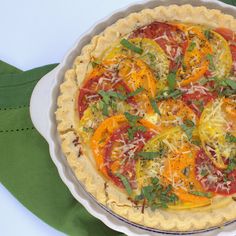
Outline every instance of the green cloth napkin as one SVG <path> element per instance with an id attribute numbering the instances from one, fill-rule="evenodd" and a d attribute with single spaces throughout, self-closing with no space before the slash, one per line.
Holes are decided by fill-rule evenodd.
<path id="1" fill-rule="evenodd" d="M 81 236 L 92 235 L 108 235 L 123 235 L 113 231 L 107 227 L 100 221 L 89 214 L 82 205 L 75 200 L 59 177 L 57 170 L 49 155 L 47 143 L 34 128 L 29 115 L 29 102 L 32 90 L 39 79 L 44 75 L 53 69 L 56 65 L 50 65 L 23 72 L 5 63 L 0 61 L 0 148 L 1 152 L 0 159 L 0 181 L 21 203 L 36 215 L 50 225 L 63 232 L 69 235 L 77 235 Z"/>
<path id="2" fill-rule="evenodd" d="M 97 236 L 119 236 L 124 235 L 108 228 L 100 221 L 89 214 L 82 205 L 75 200 L 61 180 L 59 176 L 56 168 L 49 155 L 47 143 L 34 128 L 29 115 L 29 102 L 32 91 L 35 85 L 40 78 L 54 68 L 56 64 L 41 67 L 24 72 L 0 60 L 0 148 L 1 152 L 0 157 L 0 181 L 20 202 L 32 212 L 44 221 L 53 227 L 69 235 L 86 236 L 96 235 Z M 226 3 L 236 5 L 236 0 L 225 0 Z"/>

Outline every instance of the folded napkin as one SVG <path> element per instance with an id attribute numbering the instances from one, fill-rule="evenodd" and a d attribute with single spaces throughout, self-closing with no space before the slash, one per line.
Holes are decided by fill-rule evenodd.
<path id="1" fill-rule="evenodd" d="M 89 214 L 82 205 L 75 200 L 59 177 L 57 170 L 49 155 L 47 143 L 34 128 L 29 115 L 29 102 L 32 91 L 38 80 L 54 68 L 56 64 L 41 67 L 24 72 L 0 60 L 0 148 L 1 152 L 0 159 L 0 181 L 20 202 L 32 212 L 44 221 L 53 227 L 69 235 L 88 236 L 94 235 L 99 236 L 120 236 L 125 234 L 116 232 L 108 228 L 100 221 Z M 236 0 L 225 0 L 224 2 L 229 4 L 236 5 Z"/>
<path id="2" fill-rule="evenodd" d="M 34 128 L 29 115 L 29 102 L 32 91 L 38 80 L 44 75 L 53 69 L 56 65 L 49 65 L 23 72 L 5 63 L 0 61 L 0 148 L 1 152 L 0 159 L 0 181 L 23 205 L 48 224 L 69 235 L 76 235 L 80 236 L 93 235 L 101 236 L 118 235 L 124 235 L 113 231 L 107 227 L 100 221 L 89 214 L 82 205 L 75 200 L 59 177 L 57 170 L 49 155 L 47 143 Z"/>

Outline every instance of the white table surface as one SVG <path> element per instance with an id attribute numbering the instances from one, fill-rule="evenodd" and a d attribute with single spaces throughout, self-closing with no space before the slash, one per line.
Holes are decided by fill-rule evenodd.
<path id="1" fill-rule="evenodd" d="M 136 0 L 19 0 L 0 0 L 0 59 L 9 63 L 23 70 L 26 70 L 46 64 L 60 62 L 65 54 L 73 45 L 82 32 L 84 32 L 98 20 L 110 14 L 112 11 L 125 6 Z M 57 236 L 64 235 L 43 222 L 29 211 L 14 198 L 0 183 L 0 236 Z M 224 234 L 229 236 L 231 234 Z"/>
<path id="2" fill-rule="evenodd" d="M 23 70 L 26 70 L 46 64 L 60 62 L 65 54 L 73 45 L 82 32 L 84 32 L 98 20 L 108 15 L 113 11 L 127 5 L 136 0 L 19 0 L 0 0 L 0 59 L 9 63 Z M 30 212 L 23 206 L 0 184 L 0 235 L 3 236 L 50 236 L 56 236 L 63 235 L 46 224 Z"/>

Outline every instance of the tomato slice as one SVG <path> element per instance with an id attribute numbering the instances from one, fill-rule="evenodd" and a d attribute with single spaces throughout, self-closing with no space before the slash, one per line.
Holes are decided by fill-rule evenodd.
<path id="1" fill-rule="evenodd" d="M 181 86 L 185 86 L 200 79 L 205 73 L 207 71 L 209 63 L 207 56 L 208 54 L 212 54 L 212 49 L 210 44 L 207 39 L 204 35 L 201 27 L 195 26 L 191 26 L 191 27 L 183 25 L 182 27 L 186 29 L 185 30 L 188 40 L 188 48 L 185 53 L 183 62 L 181 66 L 177 72 L 177 78 Z"/>
<path id="2" fill-rule="evenodd" d="M 230 158 L 236 154 L 236 144 L 232 142 L 229 142 L 227 138 L 227 133 L 235 135 L 235 118 L 231 116 L 232 109 L 234 108 L 230 102 L 234 102 L 229 99 L 220 99 L 216 99 L 212 102 L 208 103 L 201 115 L 199 123 L 198 131 L 199 135 L 202 145 L 202 147 L 211 160 L 217 168 L 222 169 L 227 169 L 227 162 Z"/>
<path id="3" fill-rule="evenodd" d="M 195 113 L 199 118 L 205 106 L 211 101 L 212 101 L 217 98 L 217 94 L 216 92 L 212 92 L 208 87 L 209 86 L 204 86 L 198 83 L 195 84 L 190 86 L 185 87 L 183 90 L 186 91 L 182 96 L 182 98 L 183 102 L 189 106 Z"/>
<path id="4" fill-rule="evenodd" d="M 206 153 L 205 153 L 203 149 L 201 149 L 198 153 L 195 161 L 196 163 L 195 171 L 196 173 L 196 177 L 201 184 L 203 188 L 207 191 L 213 192 L 222 195 L 230 195 L 236 193 L 236 170 L 230 171 L 232 172 L 227 172 L 221 169 L 218 169 L 213 163 Z"/>
<path id="5" fill-rule="evenodd" d="M 98 168 L 103 174 L 106 178 L 112 179 L 115 184 L 120 187 L 123 186 L 117 176 L 115 176 L 115 171 L 120 170 L 123 175 L 123 169 L 121 169 L 121 165 L 122 159 L 125 169 L 130 171 L 132 178 L 134 177 L 133 170 L 131 171 L 133 167 L 133 161 L 129 160 L 128 161 L 124 160 L 127 153 L 122 154 L 119 159 L 116 157 L 115 153 L 111 155 L 111 153 L 115 147 L 121 145 L 118 143 L 122 140 L 125 140 L 121 142 L 127 142 L 130 147 L 132 146 L 137 149 L 136 152 L 142 148 L 142 142 L 137 142 L 137 138 L 140 137 L 140 141 L 142 140 L 144 141 L 147 139 L 151 138 L 154 133 L 160 132 L 160 128 L 145 120 L 140 120 L 139 123 L 149 129 L 145 132 L 135 132 L 133 140 L 129 140 L 127 136 L 127 131 L 129 127 L 128 123 L 124 115 L 111 116 L 113 117 L 108 118 L 101 123 L 94 133 L 91 139 L 90 145 L 92 149 L 95 160 Z M 131 143 L 135 141 L 137 143 Z M 131 183 L 135 181 L 131 181 L 130 185 Z"/>
<path id="6" fill-rule="evenodd" d="M 143 38 L 147 38 L 155 40 L 165 52 L 167 54 L 168 58 L 170 61 L 170 70 L 173 71 L 180 67 L 181 62 L 181 58 L 182 58 L 186 50 L 187 44 L 187 39 L 185 33 L 175 25 L 161 22 L 156 21 L 146 26 L 140 28 L 134 31 L 130 36 L 130 38 L 139 37 Z"/>
<path id="7" fill-rule="evenodd" d="M 134 136 L 134 139 L 130 140 L 127 136 L 128 130 L 131 126 L 125 126 L 118 129 L 111 135 L 104 148 L 104 164 L 108 175 L 113 182 L 119 187 L 124 187 L 119 177 L 115 176 L 117 172 L 127 178 L 132 188 L 137 188 L 136 177 L 135 164 L 136 162 L 134 158 L 135 154 L 142 150 L 143 146 L 144 146 L 144 142 L 148 141 L 154 134 L 152 131 L 140 132 L 142 131 L 137 131 Z"/>
<path id="8" fill-rule="evenodd" d="M 81 119 L 84 113 L 84 112 L 88 107 L 89 103 L 99 100 L 101 97 L 98 93 L 99 90 L 106 90 L 104 91 L 113 90 L 121 93 L 122 89 L 126 94 L 130 94 L 131 90 L 127 85 L 115 72 L 111 70 L 107 70 L 104 66 L 100 66 L 99 67 L 94 69 L 88 77 L 79 91 L 78 100 L 77 105 L 78 103 L 78 110 L 79 116 Z M 135 100 L 131 97 L 127 99 L 127 102 L 131 104 L 135 104 Z"/>
<path id="9" fill-rule="evenodd" d="M 236 74 L 236 33 L 229 29 L 223 28 L 217 28 L 213 30 L 218 33 L 224 37 L 228 42 L 231 51 L 233 62 L 233 73 Z"/>

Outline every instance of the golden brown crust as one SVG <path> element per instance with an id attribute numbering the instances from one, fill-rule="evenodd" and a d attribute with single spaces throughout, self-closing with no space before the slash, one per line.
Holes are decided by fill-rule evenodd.
<path id="1" fill-rule="evenodd" d="M 73 68 L 66 72 L 65 79 L 60 88 L 61 93 L 58 99 L 58 108 L 56 112 L 56 117 L 58 124 L 58 131 L 62 144 L 62 149 L 67 159 L 69 165 L 73 170 L 79 181 L 85 186 L 86 190 L 90 193 L 101 203 L 105 205 L 113 211 L 123 217 L 138 224 L 164 230 L 172 230 L 183 231 L 204 229 L 215 226 L 219 226 L 225 222 L 236 218 L 236 210 L 235 212 L 236 202 L 230 197 L 215 197 L 211 206 L 199 208 L 199 209 L 181 211 L 161 210 L 154 212 L 147 208 L 142 215 L 140 208 L 135 208 L 132 203 L 127 199 L 127 195 L 105 180 L 98 172 L 93 161 L 91 161 L 92 155 L 88 148 L 81 144 L 74 130 L 75 124 L 75 107 L 76 91 L 87 74 L 91 69 L 90 61 L 93 57 L 97 58 L 101 56 L 102 52 L 114 42 L 139 27 L 152 22 L 155 20 L 162 21 L 179 21 L 185 23 L 201 24 L 211 27 L 224 27 L 236 31 L 236 21 L 232 16 L 224 14 L 217 10 L 210 10 L 204 7 L 193 7 L 189 5 L 178 6 L 172 5 L 168 7 L 161 6 L 153 9 L 146 9 L 140 12 L 131 14 L 125 18 L 119 20 L 99 35 L 94 37 L 91 42 L 82 49 L 81 55 L 76 58 L 74 62 Z"/>

